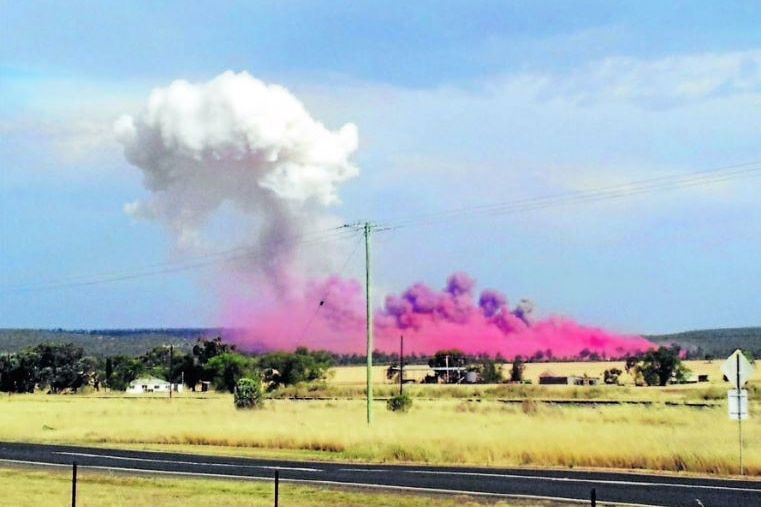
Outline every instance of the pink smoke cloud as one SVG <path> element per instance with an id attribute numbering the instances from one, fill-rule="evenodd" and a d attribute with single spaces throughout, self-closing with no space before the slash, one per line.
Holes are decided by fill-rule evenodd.
<path id="1" fill-rule="evenodd" d="M 242 294 L 234 289 L 239 285 L 239 279 L 223 296 L 224 303 L 221 318 L 225 325 L 236 329 L 234 339 L 242 348 L 252 350 L 292 350 L 299 346 L 305 346 L 311 349 L 321 349 L 344 353 L 360 352 L 365 341 L 364 294 L 363 286 L 357 281 L 334 276 L 312 279 L 297 285 L 299 290 L 291 289 L 286 296 L 272 289 L 265 283 L 256 284 L 259 290 L 252 294 Z"/>
<path id="2" fill-rule="evenodd" d="M 450 276 L 444 289 L 438 292 L 423 284 L 415 284 L 400 295 L 391 295 L 386 298 L 385 307 L 378 312 L 376 328 L 383 344 L 391 351 L 399 335 L 404 335 L 408 350 L 423 353 L 429 353 L 448 348 L 458 348 L 467 353 L 484 353 L 508 357 L 532 355 L 538 351 L 556 357 L 574 357 L 584 350 L 610 357 L 651 347 L 652 343 L 641 337 L 615 334 L 599 328 L 583 326 L 568 318 L 554 317 L 535 321 L 530 317 L 534 304 L 524 299 L 514 308 L 510 310 L 507 297 L 495 289 L 484 289 L 474 304 L 474 282 L 466 273 L 455 273 Z"/>
<path id="3" fill-rule="evenodd" d="M 504 294 L 494 289 L 484 289 L 475 297 L 475 281 L 466 274 L 459 272 L 451 275 L 443 289 L 436 290 L 422 283 L 415 283 L 400 294 L 387 295 L 383 306 L 374 311 L 375 349 L 390 352 L 397 350 L 399 336 L 404 336 L 407 350 L 420 354 L 431 354 L 440 349 L 457 348 L 471 354 L 484 353 L 510 358 L 517 355 L 530 356 L 540 350 L 545 356 L 574 357 L 584 350 L 608 357 L 617 357 L 629 352 L 646 349 L 654 345 L 642 337 L 616 334 L 599 328 L 581 325 L 569 318 L 555 316 L 539 320 L 532 319 L 533 303 L 522 299 L 512 310 Z M 245 329 L 240 338 L 240 345 L 245 348 L 268 349 L 291 349 L 302 345 L 314 349 L 326 349 L 334 352 L 363 354 L 365 350 L 365 318 L 363 285 L 355 280 L 330 276 L 322 279 L 312 279 L 305 283 L 302 297 L 293 297 L 273 305 L 274 298 L 260 297 L 250 299 L 230 298 L 226 307 L 226 321 Z"/>

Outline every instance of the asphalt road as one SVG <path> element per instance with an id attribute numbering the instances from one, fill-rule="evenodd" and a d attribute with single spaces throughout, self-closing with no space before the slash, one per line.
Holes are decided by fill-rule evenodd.
<path id="1" fill-rule="evenodd" d="M 409 465 L 377 465 L 328 462 L 274 460 L 157 452 L 131 451 L 111 449 L 0 442 L 0 465 L 24 464 L 69 465 L 76 461 L 79 467 L 137 473 L 163 473 L 181 475 L 239 479 L 273 479 L 275 470 L 279 470 L 280 480 L 307 483 L 402 489 L 414 491 L 492 496 L 519 496 L 589 502 L 591 489 L 595 488 L 598 502 L 669 507 L 761 507 L 761 481 L 755 481 L 625 473 L 560 470 L 538 470 L 503 468 L 441 467 Z"/>

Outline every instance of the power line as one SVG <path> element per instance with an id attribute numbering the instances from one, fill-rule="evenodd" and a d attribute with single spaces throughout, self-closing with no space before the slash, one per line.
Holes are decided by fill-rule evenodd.
<path id="1" fill-rule="evenodd" d="M 407 227 L 432 225 L 481 216 L 498 216 L 533 211 L 546 208 L 567 205 L 574 205 L 718 183 L 731 180 L 761 175 L 761 162 L 752 162 L 699 171 L 687 174 L 663 176 L 607 186 L 557 194 L 411 215 L 404 215 L 377 222 L 384 225 L 375 230 L 399 229 Z M 37 282 L 25 282 L 14 284 L 0 284 L 0 293 L 45 291 L 90 286 L 201 269 L 248 259 L 260 259 L 262 255 L 255 247 L 244 246 L 196 256 L 179 261 L 153 264 L 133 269 L 101 273 L 90 273 Z M 332 228 L 307 232 L 286 239 L 295 247 L 307 247 L 350 238 L 354 233 L 354 223 Z"/>
<path id="2" fill-rule="evenodd" d="M 394 217 L 381 222 L 393 229 L 422 225 L 431 225 L 454 220 L 486 215 L 493 216 L 517 213 L 564 205 L 572 205 L 626 197 L 653 192 L 674 190 L 717 183 L 734 179 L 752 177 L 761 175 L 761 162 L 752 162 L 695 172 L 685 175 L 676 175 L 664 176 L 601 187 L 551 195 L 475 206 L 407 216 Z"/>
<path id="3" fill-rule="evenodd" d="M 326 288 L 318 304 L 306 325 L 305 326 L 299 338 L 299 341 L 303 341 L 303 339 L 314 320 L 320 309 L 323 308 L 328 296 L 329 288 Z M 347 257 L 340 270 L 336 275 L 340 278 L 348 266 L 349 263 L 356 253 L 361 242 L 361 237 L 358 236 L 354 247 Z"/>
<path id="4" fill-rule="evenodd" d="M 74 275 L 57 279 L 38 282 L 30 282 L 7 285 L 0 285 L 0 293 L 19 292 L 31 292 L 82 287 L 176 273 L 227 264 L 248 259 L 261 259 L 263 254 L 257 251 L 256 247 L 236 247 L 236 248 L 200 255 L 174 262 L 157 263 L 130 270 L 116 271 L 105 273 Z M 351 235 L 342 226 L 329 229 L 305 233 L 299 237 L 291 237 L 290 240 L 294 242 L 294 246 L 312 246 L 342 239 L 349 239 Z"/>

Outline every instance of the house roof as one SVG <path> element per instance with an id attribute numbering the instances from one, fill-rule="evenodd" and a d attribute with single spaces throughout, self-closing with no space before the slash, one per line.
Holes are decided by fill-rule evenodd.
<path id="1" fill-rule="evenodd" d="M 154 377 L 141 377 L 135 379 L 130 382 L 130 384 L 169 384 L 169 382 L 165 380 Z"/>

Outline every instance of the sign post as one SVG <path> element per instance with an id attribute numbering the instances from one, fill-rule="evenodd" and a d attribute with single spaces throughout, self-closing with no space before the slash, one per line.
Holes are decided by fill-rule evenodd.
<path id="1" fill-rule="evenodd" d="M 752 366 L 739 349 L 729 357 L 722 367 L 722 371 L 727 379 L 734 385 L 735 389 L 728 391 L 729 418 L 738 420 L 739 456 L 740 474 L 744 476 L 742 431 L 742 420 L 748 417 L 747 391 L 741 388 L 748 380 L 753 370 Z"/>

